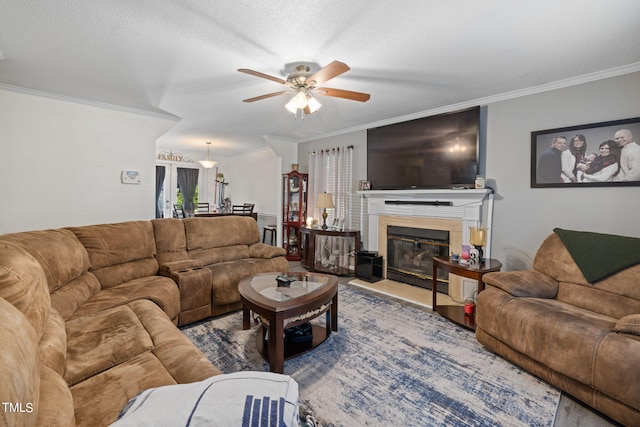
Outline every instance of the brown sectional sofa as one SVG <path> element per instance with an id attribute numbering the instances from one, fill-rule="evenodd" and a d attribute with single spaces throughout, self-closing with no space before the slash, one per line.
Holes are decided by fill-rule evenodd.
<path id="1" fill-rule="evenodd" d="M 535 257 L 532 271 L 495 272 L 484 275 L 486 289 L 477 296 L 476 333 L 477 340 L 489 349 L 547 381 L 624 425 L 640 425 L 640 264 L 632 265 L 590 284 L 578 265 L 557 233 L 553 233 L 544 240 Z M 601 257 L 592 258 L 593 268 L 608 262 Z M 604 240 L 613 236 L 596 236 L 598 246 L 605 247 Z"/>
<path id="2" fill-rule="evenodd" d="M 259 271 L 288 271 L 284 250 L 259 244 L 259 233 L 255 219 L 242 217 L 192 218 L 188 223 L 173 219 L 129 222 L 17 233 L 0 236 L 0 398 L 0 425 L 72 426 L 77 425 L 98 426 L 111 424 L 130 398 L 148 388 L 203 380 L 221 372 L 174 326 L 198 320 L 239 307 L 233 291 L 239 277 Z M 219 233 L 232 235 L 223 238 Z"/>
<path id="3" fill-rule="evenodd" d="M 211 270 L 213 287 L 211 299 L 211 315 L 217 315 L 242 308 L 237 284 L 241 278 L 247 275 L 271 271 L 288 271 L 288 262 L 285 257 L 285 249 L 260 243 L 260 233 L 254 218 L 243 216 L 226 216 L 215 218 L 209 217 L 178 219 L 166 219 L 152 220 L 155 231 L 158 262 L 166 267 L 163 274 L 170 274 L 169 271 L 178 271 L 186 266 L 207 267 Z"/>

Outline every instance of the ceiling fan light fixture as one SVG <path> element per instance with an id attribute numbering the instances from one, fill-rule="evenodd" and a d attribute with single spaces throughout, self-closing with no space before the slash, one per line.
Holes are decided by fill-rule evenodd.
<path id="1" fill-rule="evenodd" d="M 297 114 L 297 107 L 295 99 L 295 97 L 293 97 L 285 106 L 286 109 L 293 114 Z"/>
<path id="2" fill-rule="evenodd" d="M 322 105 L 314 98 L 312 93 L 356 101 L 365 102 L 370 99 L 370 94 L 346 90 L 319 87 L 328 81 L 350 70 L 348 65 L 339 61 L 334 61 L 312 74 L 309 66 L 303 64 L 296 66 L 294 71 L 287 76 L 286 80 L 249 69 L 238 69 L 238 71 L 244 73 L 276 82 L 288 86 L 289 90 L 271 93 L 242 100 L 245 102 L 252 102 L 284 94 L 293 93 L 292 98 L 285 104 L 285 108 L 294 115 L 297 120 L 298 116 L 304 121 L 304 115 L 316 112 Z"/>
<path id="3" fill-rule="evenodd" d="M 309 112 L 309 114 L 312 114 L 319 110 L 322 106 L 322 104 L 317 101 L 312 95 L 308 94 L 307 97 L 307 105 Z"/>
<path id="4" fill-rule="evenodd" d="M 200 160 L 199 163 L 206 169 L 210 169 L 214 167 L 217 163 L 217 161 L 209 160 L 210 148 L 210 146 L 211 142 L 206 142 L 207 146 L 207 151 L 206 160 Z"/>
<path id="5" fill-rule="evenodd" d="M 307 96 L 305 92 L 301 90 L 297 92 L 297 93 L 294 97 L 295 102 L 298 109 L 303 109 L 307 106 L 308 102 L 307 100 Z"/>

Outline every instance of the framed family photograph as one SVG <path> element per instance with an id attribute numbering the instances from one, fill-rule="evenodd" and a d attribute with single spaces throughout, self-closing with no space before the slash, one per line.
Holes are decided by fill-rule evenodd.
<path id="1" fill-rule="evenodd" d="M 370 190 L 371 188 L 371 182 L 366 180 L 360 180 L 359 183 L 358 189 L 359 191 L 363 191 Z"/>
<path id="2" fill-rule="evenodd" d="M 531 132 L 531 188 L 578 187 L 630 186 L 640 186 L 640 146 L 637 141 L 640 136 L 640 117 L 626 119 Z"/>

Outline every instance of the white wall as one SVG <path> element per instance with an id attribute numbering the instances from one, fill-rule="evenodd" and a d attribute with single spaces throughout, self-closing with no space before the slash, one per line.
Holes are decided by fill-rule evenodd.
<path id="1" fill-rule="evenodd" d="M 18 231 L 154 218 L 154 212 L 156 139 L 175 125 L 176 119 L 107 108 L 0 88 L 0 145 L 3 158 L 0 170 L 0 234 Z M 142 181 L 140 185 L 123 185 L 120 177 L 122 169 L 140 171 Z"/>
<path id="2" fill-rule="evenodd" d="M 233 204 L 255 203 L 255 210 L 260 214 L 277 215 L 281 213 L 281 190 L 282 175 L 280 171 L 280 159 L 271 148 L 265 148 L 245 154 L 227 158 L 220 166 L 219 171 L 224 173 L 226 179 L 229 183 L 225 191 L 225 195 L 231 198 Z"/>
<path id="3" fill-rule="evenodd" d="M 530 189 L 530 172 L 531 132 L 536 131 L 640 116 L 640 72 L 489 104 L 487 110 L 486 174 L 490 184 L 497 189 L 494 216 L 492 257 L 502 260 L 506 270 L 528 268 L 542 240 L 556 227 L 640 237 L 640 187 L 612 188 L 576 188 Z M 366 130 L 300 144 L 298 149 L 299 163 L 306 169 L 308 152 L 315 149 L 347 144 L 354 144 L 354 190 L 359 179 L 366 179 Z"/>

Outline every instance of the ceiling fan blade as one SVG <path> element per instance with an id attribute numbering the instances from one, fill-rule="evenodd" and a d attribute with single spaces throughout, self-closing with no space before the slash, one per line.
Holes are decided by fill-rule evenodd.
<path id="1" fill-rule="evenodd" d="M 291 93 L 291 91 L 278 91 L 280 92 L 276 92 L 259 96 L 247 99 L 244 99 L 243 102 L 252 102 L 277 96 L 288 93 Z"/>
<path id="2" fill-rule="evenodd" d="M 272 76 L 256 71 L 242 68 L 237 70 L 237 71 L 254 76 L 259 77 L 273 81 L 282 84 L 286 84 L 288 83 L 284 80 L 280 78 Z"/>
<path id="3" fill-rule="evenodd" d="M 333 78 L 350 70 L 349 66 L 339 61 L 334 61 L 329 64 L 323 68 L 318 71 L 305 81 L 311 83 L 310 86 L 318 86 Z"/>
<path id="4" fill-rule="evenodd" d="M 339 89 L 326 88 L 317 88 L 314 92 L 320 95 L 347 99 L 362 102 L 367 102 L 370 98 L 370 94 Z"/>

